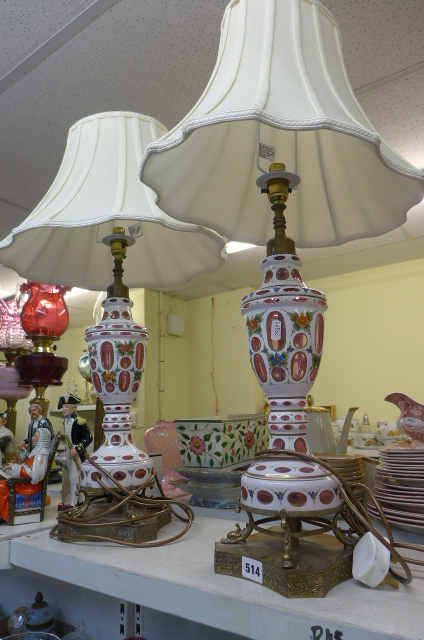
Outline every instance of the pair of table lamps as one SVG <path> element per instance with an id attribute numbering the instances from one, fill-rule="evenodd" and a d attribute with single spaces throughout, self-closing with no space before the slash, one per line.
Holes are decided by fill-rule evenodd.
<path id="1" fill-rule="evenodd" d="M 128 488 L 144 482 L 152 473 L 152 464 L 131 444 L 129 407 L 141 382 L 148 330 L 133 323 L 127 286 L 155 288 L 176 284 L 219 267 L 224 262 L 227 239 L 267 246 L 262 287 L 242 300 L 251 364 L 271 406 L 269 424 L 271 447 L 307 453 L 305 401 L 317 375 L 323 350 L 325 294 L 306 286 L 300 274 L 301 261 L 285 227 L 301 247 L 325 247 L 386 233 L 405 222 L 406 212 L 423 198 L 424 176 L 384 143 L 357 103 L 345 71 L 337 26 L 328 11 L 316 0 L 233 0 L 227 7 L 222 24 L 217 63 L 205 91 L 188 115 L 170 132 L 152 118 L 125 112 L 102 113 L 79 121 L 70 130 L 64 159 L 52 187 L 32 214 L 0 244 L 4 263 L 34 280 L 101 290 L 110 282 L 110 259 L 101 242 L 110 245 L 115 261 L 114 282 L 105 301 L 102 321 L 86 332 L 94 385 L 105 406 L 105 442 L 96 454 L 99 464 Z M 272 455 L 257 471 L 254 486 L 245 482 L 242 500 L 247 506 L 252 491 L 251 509 L 274 511 L 286 472 Z M 338 499 L 336 486 L 311 489 L 324 493 L 320 503 L 327 512 Z M 83 465 L 81 486 L 94 489 L 100 472 Z M 127 248 L 138 238 L 136 247 L 129 251 L 125 261 L 125 287 L 122 281 L 122 264 Z M 287 223 L 285 217 L 286 202 L 292 192 Z M 303 488 L 295 500 L 301 512 Z M 270 474 L 275 479 L 275 490 L 268 486 Z"/>

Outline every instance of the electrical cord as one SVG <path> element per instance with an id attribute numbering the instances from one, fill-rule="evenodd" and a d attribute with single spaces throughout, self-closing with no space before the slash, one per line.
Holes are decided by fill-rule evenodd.
<path id="1" fill-rule="evenodd" d="M 403 557 L 396 549 L 401 548 L 413 550 L 424 554 L 424 545 L 405 543 L 395 541 L 389 524 L 377 499 L 369 488 L 361 483 L 347 484 L 341 475 L 325 461 L 317 457 L 291 450 L 282 451 L 273 449 L 260 452 L 255 455 L 255 459 L 266 457 L 296 457 L 302 460 L 317 463 L 326 469 L 338 479 L 341 485 L 340 490 L 341 496 L 348 509 L 343 515 L 348 524 L 360 539 L 369 531 L 391 552 L 391 562 L 398 562 L 406 575 L 401 574 L 390 567 L 388 572 L 396 579 L 405 584 L 409 584 L 412 580 L 412 572 L 407 563 L 424 566 L 424 560 Z M 372 524 L 371 519 L 363 504 L 358 500 L 353 491 L 353 487 L 365 491 L 374 504 L 378 511 L 384 527 L 388 540 L 380 534 Z"/>
<path id="2" fill-rule="evenodd" d="M 105 498 L 113 500 L 112 504 L 100 513 L 90 516 L 86 514 L 90 507 L 94 505 L 85 489 L 80 490 L 86 501 L 76 509 L 60 514 L 57 519 L 58 523 L 50 532 L 50 537 L 61 540 L 60 526 L 76 528 L 80 524 L 84 529 L 104 526 L 104 527 L 128 524 L 132 525 L 152 517 L 154 511 L 157 515 L 170 509 L 172 515 L 186 524 L 182 531 L 175 535 L 164 539 L 139 543 L 126 540 L 120 540 L 96 533 L 78 532 L 74 534 L 68 529 L 66 533 L 66 541 L 73 542 L 98 541 L 109 542 L 132 547 L 156 547 L 171 543 L 181 538 L 189 530 L 194 519 L 194 511 L 185 503 L 166 497 L 155 472 L 154 479 L 161 493 L 161 498 L 147 498 L 138 494 L 153 482 L 151 476 L 145 483 L 132 490 L 127 489 L 99 464 L 97 464 L 86 452 L 86 460 L 100 471 L 116 486 L 115 490 L 106 485 L 100 477 L 98 481 L 106 493 L 97 499 Z M 112 521 L 105 518 L 126 507 L 142 509 L 142 513 Z M 184 516 L 173 508 L 178 507 L 185 515 Z"/>

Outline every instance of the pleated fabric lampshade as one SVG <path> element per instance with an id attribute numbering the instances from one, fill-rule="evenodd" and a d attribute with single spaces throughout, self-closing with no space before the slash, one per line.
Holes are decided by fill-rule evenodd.
<path id="1" fill-rule="evenodd" d="M 166 133 L 166 128 L 153 118 L 130 112 L 107 112 L 84 118 L 71 127 L 63 160 L 54 182 L 44 198 L 26 220 L 0 243 L 3 264 L 14 269 L 22 276 L 46 283 L 56 283 L 96 290 L 106 289 L 111 280 L 111 257 L 102 242 L 102 237 L 111 235 L 115 226 L 127 227 L 127 233 L 135 237 L 142 235 L 136 249 L 128 253 L 125 263 L 125 281 L 128 286 L 153 288 L 183 283 L 200 274 L 212 271 L 225 262 L 225 240 L 215 231 L 173 220 L 159 209 L 155 203 L 153 192 L 138 180 L 138 168 L 144 150 L 148 144 Z"/>
<path id="2" fill-rule="evenodd" d="M 140 166 L 140 179 L 157 193 L 157 204 L 170 215 L 182 221 L 210 226 L 232 240 L 267 246 L 267 256 L 260 262 L 264 275 L 261 288 L 244 296 L 242 303 L 251 365 L 269 403 L 270 448 L 285 451 L 257 454 L 255 461 L 242 476 L 240 505 L 248 514 L 249 524 L 230 533 L 223 543 L 244 542 L 244 555 L 269 565 L 284 567 L 272 583 L 283 585 L 291 568 L 295 597 L 317 596 L 310 586 L 311 565 L 324 584 L 326 575 L 337 576 L 333 585 L 351 574 L 339 570 L 323 544 L 317 547 L 321 563 L 313 566 L 311 555 L 298 552 L 302 518 L 316 521 L 341 509 L 340 481 L 308 456 L 306 398 L 316 379 L 323 354 L 325 295 L 305 284 L 300 273 L 301 259 L 296 253 L 294 238 L 299 247 L 327 247 L 388 232 L 405 222 L 407 211 L 423 199 L 424 175 L 395 153 L 383 140 L 366 117 L 354 95 L 345 70 L 337 25 L 327 10 L 316 0 L 231 0 L 224 15 L 217 61 L 208 85 L 196 105 L 174 129 L 147 147 Z M 246 540 L 259 524 L 274 520 L 281 528 L 279 557 L 263 552 L 255 556 L 258 539 Z M 240 551 L 232 552 L 230 544 L 215 545 L 215 571 L 239 576 L 248 577 L 239 567 Z M 254 523 L 254 514 L 267 517 Z"/>
<path id="3" fill-rule="evenodd" d="M 301 177 L 302 183 L 291 197 L 287 221 L 288 233 L 299 247 L 318 247 L 338 245 L 354 239 L 375 236 L 388 232 L 406 221 L 406 211 L 423 199 L 423 172 L 414 168 L 387 145 L 369 121 L 355 97 L 345 70 L 338 27 L 330 14 L 317 0 L 233 0 L 227 7 L 222 24 L 218 58 L 208 85 L 197 103 L 175 128 L 147 148 L 141 164 L 140 179 L 157 193 L 159 206 L 170 215 L 183 221 L 210 226 L 231 239 L 262 245 L 273 235 L 266 197 L 262 199 L 254 181 L 261 174 L 257 167 L 258 143 L 266 144 L 264 156 L 269 154 Z M 261 165 L 267 172 L 269 163 L 261 158 Z"/>

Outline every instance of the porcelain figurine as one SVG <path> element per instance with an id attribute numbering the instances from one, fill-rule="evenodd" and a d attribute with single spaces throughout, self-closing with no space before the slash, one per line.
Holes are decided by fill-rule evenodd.
<path id="1" fill-rule="evenodd" d="M 54 437 L 54 431 L 50 421 L 46 416 L 42 415 L 42 406 L 33 400 L 29 404 L 28 412 L 31 418 L 28 428 L 28 433 L 27 438 L 18 445 L 18 448 L 21 449 L 26 446 L 28 454 L 32 451 L 32 446 L 33 437 L 37 429 L 42 428 L 49 429 L 52 440 Z"/>
<path id="2" fill-rule="evenodd" d="M 24 446 L 20 450 L 22 464 L 9 463 L 4 467 L 7 477 L 26 478 L 30 478 L 32 483 L 20 483 L 16 484 L 16 493 L 28 496 L 38 493 L 41 489 L 46 472 L 51 439 L 49 430 L 44 428 L 38 428 L 33 437 L 33 448 L 29 456 Z M 8 522 L 9 520 L 9 493 L 10 489 L 6 480 L 0 480 L 0 517 Z"/>
<path id="3" fill-rule="evenodd" d="M 92 441 L 93 437 L 87 425 L 86 421 L 78 416 L 76 409 L 81 400 L 72 394 L 65 394 L 59 398 L 58 409 L 61 409 L 64 416 L 63 422 L 65 435 L 65 451 L 56 457 L 56 462 L 62 466 L 62 502 L 57 509 L 62 510 L 66 510 L 77 506 L 78 502 L 78 493 L 81 464 L 85 459 L 85 450 Z"/>

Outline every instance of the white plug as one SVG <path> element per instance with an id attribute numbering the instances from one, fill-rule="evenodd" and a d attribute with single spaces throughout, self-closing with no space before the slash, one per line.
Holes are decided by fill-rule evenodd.
<path id="1" fill-rule="evenodd" d="M 367 532 L 359 541 L 354 548 L 352 574 L 355 579 L 373 588 L 379 585 L 385 578 L 389 570 L 391 553 L 371 532 Z"/>

